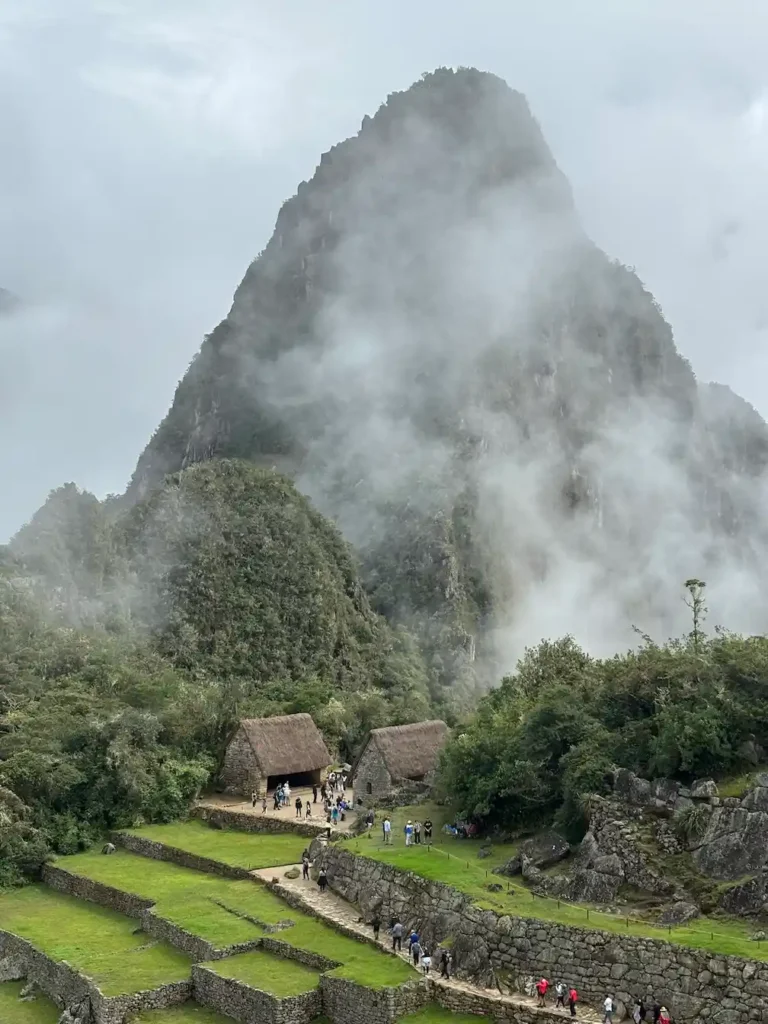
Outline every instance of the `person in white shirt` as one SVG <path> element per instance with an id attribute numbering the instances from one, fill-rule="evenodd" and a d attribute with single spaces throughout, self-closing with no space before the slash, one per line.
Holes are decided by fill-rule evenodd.
<path id="1" fill-rule="evenodd" d="M 383 822 L 383 831 L 385 845 L 391 843 L 391 823 L 388 817 L 386 817 Z"/>
<path id="2" fill-rule="evenodd" d="M 604 1024 L 612 1024 L 612 1019 L 614 1008 L 612 997 L 609 994 L 604 1001 Z"/>

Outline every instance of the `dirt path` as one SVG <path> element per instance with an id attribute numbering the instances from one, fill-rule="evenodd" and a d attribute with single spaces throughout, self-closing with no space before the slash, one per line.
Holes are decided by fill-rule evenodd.
<path id="1" fill-rule="evenodd" d="M 284 873 L 296 864 L 253 871 L 253 875 L 267 882 L 278 881 L 279 885 L 298 897 L 305 906 L 332 925 L 340 925 L 371 942 L 372 932 L 370 927 L 361 922 L 359 909 L 328 888 L 323 894 L 315 882 L 286 878 Z M 438 969 L 430 972 L 430 978 L 439 985 L 478 995 L 505 1005 L 524 1006 L 529 1009 L 536 1008 L 536 1000 L 522 994 L 502 995 L 495 989 L 485 989 L 467 982 L 452 978 L 448 980 L 440 978 Z M 588 1007 L 579 1004 L 577 1021 L 586 1021 L 590 1024 L 600 1024 L 602 1018 Z M 555 1010 L 553 997 L 548 1002 L 546 1009 L 571 1020 L 569 1010 Z M 390 949 L 391 941 L 384 930 L 378 944 L 385 949 Z M 411 963 L 408 953 L 399 954 L 404 961 Z"/>

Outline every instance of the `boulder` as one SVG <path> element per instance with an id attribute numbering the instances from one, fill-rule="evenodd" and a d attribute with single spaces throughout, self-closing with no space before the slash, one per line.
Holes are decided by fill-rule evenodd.
<path id="1" fill-rule="evenodd" d="M 565 894 L 567 898 L 574 901 L 594 903 L 608 903 L 614 900 L 622 882 L 621 877 L 596 871 L 592 868 L 584 868 L 576 871 L 568 886 Z"/>
<path id="2" fill-rule="evenodd" d="M 719 903 L 720 908 L 730 914 L 741 916 L 749 916 L 761 913 L 766 909 L 766 902 L 768 898 L 765 875 L 762 873 L 746 881 L 729 887 L 722 892 Z"/>
<path id="3" fill-rule="evenodd" d="M 694 862 L 699 870 L 710 877 L 721 880 L 736 880 L 744 876 L 758 873 L 768 862 L 768 813 L 750 809 L 744 806 L 757 791 L 752 791 L 737 808 L 719 806 L 714 808 L 707 829 L 699 839 L 693 853 Z"/>
<path id="4" fill-rule="evenodd" d="M 645 806 L 651 802 L 651 785 L 649 781 L 639 777 L 627 769 L 619 768 L 614 773 L 613 785 L 615 796 L 622 802 L 635 806 Z"/>
<path id="5" fill-rule="evenodd" d="M 487 883 L 485 886 L 486 889 L 491 892 L 499 892 L 503 891 L 503 885 L 499 883 Z"/>
<path id="6" fill-rule="evenodd" d="M 511 858 L 498 873 L 512 876 L 523 872 L 523 860 L 527 861 L 530 866 L 541 869 L 554 865 L 569 855 L 570 851 L 570 845 L 566 839 L 554 831 L 549 831 L 526 840 L 522 843 L 516 856 Z"/>
<path id="7" fill-rule="evenodd" d="M 700 908 L 691 902 L 683 901 L 678 901 L 665 908 L 664 908 L 658 919 L 659 925 L 679 925 L 700 916 Z"/>
<path id="8" fill-rule="evenodd" d="M 477 856 L 480 860 L 491 856 L 492 852 L 492 848 L 489 846 L 485 846 L 479 848 L 477 852 Z"/>
<path id="9" fill-rule="evenodd" d="M 756 786 L 752 789 L 744 796 L 741 802 L 741 807 L 747 810 L 756 811 L 768 812 L 768 787 L 762 786 Z"/>
<path id="10" fill-rule="evenodd" d="M 284 877 L 290 879 L 294 879 L 299 878 L 301 873 L 298 867 L 292 867 L 284 873 Z"/>
<path id="11" fill-rule="evenodd" d="M 718 789 L 716 783 L 711 779 L 695 780 L 691 787 L 690 794 L 691 798 L 696 799 L 707 799 L 718 796 Z"/>

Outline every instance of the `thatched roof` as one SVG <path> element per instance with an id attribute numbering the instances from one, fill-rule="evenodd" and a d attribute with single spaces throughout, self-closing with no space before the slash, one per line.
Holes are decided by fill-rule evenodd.
<path id="1" fill-rule="evenodd" d="M 313 771 L 327 767 L 332 761 L 321 735 L 309 713 L 296 714 L 243 720 L 239 723 L 251 746 L 262 776 L 282 776 Z"/>
<path id="2" fill-rule="evenodd" d="M 372 730 L 366 747 L 373 742 L 380 753 L 391 776 L 395 779 L 413 779 L 423 776 L 437 767 L 439 755 L 447 739 L 449 729 L 441 719 L 405 725 L 380 728 Z"/>

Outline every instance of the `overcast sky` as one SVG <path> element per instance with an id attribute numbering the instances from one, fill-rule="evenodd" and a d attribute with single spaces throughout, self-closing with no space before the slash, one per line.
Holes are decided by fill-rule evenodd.
<path id="1" fill-rule="evenodd" d="M 297 0 L 276 4 L 242 0 L 1 0 L 0 19 L 0 284 L 27 300 L 28 309 L 0 324 L 0 542 L 29 517 L 51 488 L 70 479 L 100 495 L 122 490 L 145 443 L 170 404 L 174 388 L 205 334 L 223 317 L 248 263 L 267 242 L 280 203 L 312 172 L 321 152 L 356 131 L 364 113 L 373 113 L 386 96 L 439 65 L 472 65 L 497 73 L 526 95 L 573 190 L 587 230 L 608 253 L 635 267 L 660 302 L 699 378 L 726 382 L 768 416 L 768 296 L 764 253 L 768 227 L 768 7 L 750 0 L 524 0 L 390 0 L 386 5 L 357 0 Z"/>

